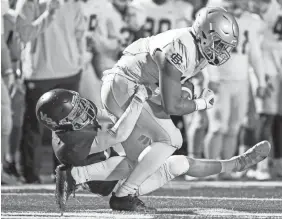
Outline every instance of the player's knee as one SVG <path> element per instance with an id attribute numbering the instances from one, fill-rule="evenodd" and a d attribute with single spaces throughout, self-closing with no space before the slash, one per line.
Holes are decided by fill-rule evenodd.
<path id="1" fill-rule="evenodd" d="M 179 155 L 175 155 L 170 157 L 167 159 L 167 166 L 170 174 L 174 176 L 175 177 L 185 174 L 189 169 L 189 163 L 186 157 L 187 156 Z"/>
<path id="2" fill-rule="evenodd" d="M 182 147 L 183 142 L 183 138 L 179 129 L 175 128 L 175 131 L 171 134 L 170 139 L 171 137 L 171 145 L 176 148 L 178 149 Z"/>

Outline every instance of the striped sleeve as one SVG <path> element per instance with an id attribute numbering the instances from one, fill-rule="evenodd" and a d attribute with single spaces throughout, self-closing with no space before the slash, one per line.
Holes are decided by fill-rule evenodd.
<path id="1" fill-rule="evenodd" d="M 173 65 L 183 74 L 185 74 L 188 69 L 189 58 L 188 51 L 186 47 L 181 41 L 182 40 L 177 39 L 168 44 L 161 49 L 164 53 L 167 60 Z"/>

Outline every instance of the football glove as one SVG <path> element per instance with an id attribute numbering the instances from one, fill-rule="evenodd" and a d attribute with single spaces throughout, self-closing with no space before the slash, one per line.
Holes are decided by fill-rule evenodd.
<path id="1" fill-rule="evenodd" d="M 213 91 L 205 88 L 206 89 L 203 89 L 199 97 L 200 98 L 195 99 L 194 101 L 196 105 L 196 111 L 200 110 L 209 109 L 213 107 L 214 102 L 214 98 L 215 96 Z"/>

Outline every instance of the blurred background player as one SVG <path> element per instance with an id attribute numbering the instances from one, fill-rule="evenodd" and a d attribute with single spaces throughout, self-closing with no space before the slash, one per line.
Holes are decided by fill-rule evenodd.
<path id="1" fill-rule="evenodd" d="M 83 1 L 82 4 L 83 14 L 85 18 L 86 22 L 86 29 L 84 37 L 83 48 L 84 53 L 83 54 L 83 65 L 84 69 L 79 86 L 79 91 L 83 96 L 92 101 L 99 107 L 102 107 L 101 102 L 100 94 L 101 82 L 101 72 L 96 72 L 95 68 L 98 68 L 101 63 L 93 63 L 94 50 L 93 46 L 94 46 L 93 42 L 95 39 L 95 32 L 100 14 L 102 15 L 105 10 L 105 5 L 109 4 L 108 0 L 91 0 L 89 1 Z"/>
<path id="2" fill-rule="evenodd" d="M 244 0 L 224 0 L 222 5 L 235 16 L 239 26 L 239 42 L 237 47 L 232 51 L 232 55 L 229 61 L 223 65 L 218 67 L 210 66 L 207 67 L 209 77 L 209 88 L 213 90 L 216 94 L 215 102 L 215 107 L 207 112 L 209 120 L 209 126 L 207 135 L 205 141 L 205 157 L 209 159 L 217 159 L 221 157 L 223 159 L 228 159 L 235 155 L 237 151 L 237 139 L 240 127 L 247 112 L 249 87 L 249 78 L 248 80 L 249 62 L 253 68 L 259 83 L 257 90 L 257 93 L 260 98 L 264 98 L 266 90 L 265 73 L 260 46 L 260 41 L 262 28 L 262 23 L 260 19 L 246 11 L 248 2 Z M 223 177 L 230 177 L 228 176 L 222 176 Z"/>
<path id="3" fill-rule="evenodd" d="M 193 7 L 190 3 L 179 0 L 144 0 L 142 1 L 134 0 L 131 4 L 137 9 L 138 9 L 140 13 L 143 13 L 143 17 L 144 21 L 143 25 L 141 28 L 142 33 L 141 36 L 144 37 L 152 36 L 163 32 L 172 29 L 187 27 L 192 25 L 192 21 Z"/>
<path id="4" fill-rule="evenodd" d="M 269 165 L 270 161 L 266 160 L 262 163 L 258 165 L 257 170 L 253 175 L 257 180 L 265 180 L 282 176 L 282 122 L 281 118 L 282 112 L 282 34 L 282 2 L 277 0 L 261 0 L 257 1 L 252 1 L 252 10 L 261 16 L 265 24 L 265 28 L 263 32 L 263 41 L 262 46 L 264 66 L 267 74 L 266 78 L 269 84 L 273 87 L 273 91 L 270 97 L 262 100 L 256 100 L 257 111 L 259 114 L 259 122 L 257 135 L 258 139 L 256 140 L 265 139 L 270 139 L 273 143 L 273 169 Z"/>
<path id="5" fill-rule="evenodd" d="M 99 1 L 86 1 L 83 6 L 83 10 L 87 21 L 87 29 L 85 43 L 86 53 L 84 61 L 85 63 L 85 74 L 83 74 L 80 86 L 80 92 L 86 97 L 94 102 L 97 106 L 102 107 L 100 94 L 101 84 L 101 79 L 103 71 L 107 69 L 112 68 L 120 56 L 123 49 L 132 42 L 133 36 L 127 23 L 128 19 L 127 9 L 128 9 L 129 0 L 101 0 Z"/>
<path id="6" fill-rule="evenodd" d="M 82 45 L 82 41 L 85 28 L 85 21 L 83 15 L 80 1 L 64 1 L 54 0 L 46 1 L 25 1 L 20 11 L 16 21 L 17 30 L 24 45 L 23 56 L 23 72 L 25 77 L 26 93 L 26 109 L 24 118 L 23 133 L 23 138 L 21 144 L 21 166 L 23 170 L 23 176 L 27 183 L 41 183 L 40 176 L 40 169 L 42 162 L 42 137 L 44 128 L 38 121 L 34 111 L 37 101 L 43 93 L 54 88 L 62 88 L 76 90 L 77 92 L 82 71 L 82 56 L 83 50 Z M 54 168 L 57 163 L 54 155 Z"/>
<path id="7" fill-rule="evenodd" d="M 10 7 L 8 0 L 1 0 L 1 183 L 6 184 L 17 184 L 16 178 L 10 173 L 5 161 L 5 156 L 8 154 L 11 147 L 10 143 L 10 139 L 12 130 L 12 115 L 11 102 L 10 91 L 13 87 L 15 82 L 15 75 L 14 75 L 10 52 L 7 42 L 7 31 L 5 31 L 4 16 L 7 16 Z"/>
<path id="8" fill-rule="evenodd" d="M 21 51 L 22 47 L 20 39 L 18 34 L 16 30 L 16 23 L 17 13 L 15 9 L 16 3 L 17 1 L 11 0 L 9 2 L 10 8 L 8 12 L 4 16 L 4 36 L 3 38 L 9 50 L 9 56 L 4 55 L 11 60 L 12 67 L 12 71 L 15 78 L 14 82 L 9 90 L 9 94 L 11 99 L 12 119 L 12 131 L 10 137 L 10 146 L 4 155 L 6 157 L 2 160 L 3 164 L 3 168 L 5 172 L 19 179 L 20 176 L 17 170 L 16 165 L 16 152 L 18 151 L 22 135 L 22 130 L 25 100 L 25 87 L 23 81 L 23 77 L 21 73 Z M 22 3 L 20 1 L 17 3 Z"/>

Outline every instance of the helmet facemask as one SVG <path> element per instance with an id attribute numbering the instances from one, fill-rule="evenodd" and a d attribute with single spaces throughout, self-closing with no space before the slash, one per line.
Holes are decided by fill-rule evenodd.
<path id="1" fill-rule="evenodd" d="M 231 51 L 236 47 L 237 43 L 230 44 L 221 39 L 221 37 L 215 32 L 211 32 L 209 38 L 210 36 L 210 40 L 204 40 L 204 42 L 200 42 L 200 49 L 202 53 L 207 60 L 209 64 L 217 66 L 224 64 L 225 62 L 229 60 Z M 201 33 L 204 35 L 204 32 Z M 209 43 L 209 44 L 206 43 L 210 42 Z"/>
<path id="2" fill-rule="evenodd" d="M 72 126 L 72 130 L 80 130 L 87 126 L 91 124 L 98 128 L 99 128 L 99 124 L 96 118 L 97 112 L 97 108 L 88 100 L 84 98 L 80 97 L 78 93 L 74 94 L 72 102 L 73 108 L 72 110 L 67 117 L 60 121 L 60 125 L 65 125 L 67 124 Z"/>

